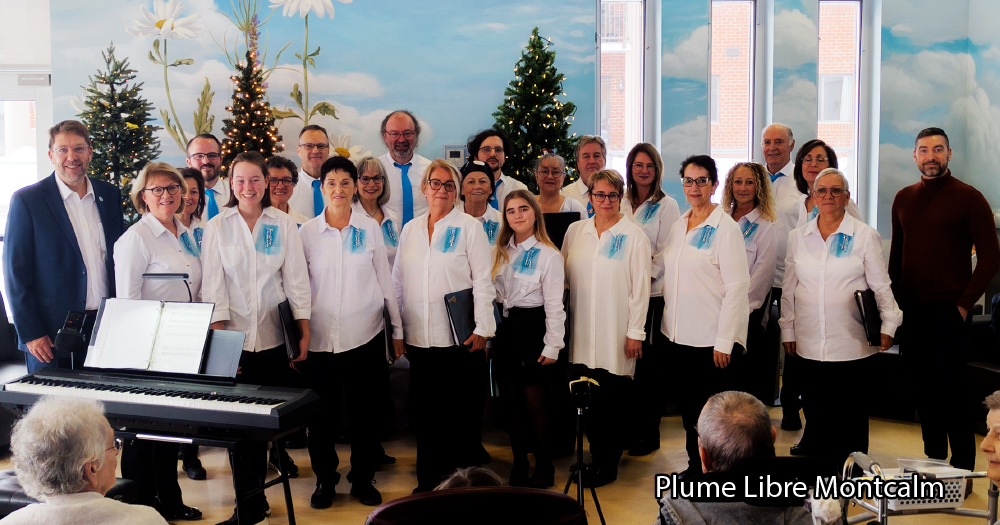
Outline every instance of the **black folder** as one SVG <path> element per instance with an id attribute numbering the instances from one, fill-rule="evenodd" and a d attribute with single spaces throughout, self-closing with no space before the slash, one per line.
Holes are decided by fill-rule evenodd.
<path id="1" fill-rule="evenodd" d="M 382 316 L 383 316 L 386 353 L 387 363 L 391 365 L 396 361 L 395 352 L 393 344 L 393 327 L 387 306 L 383 306 Z"/>
<path id="2" fill-rule="evenodd" d="M 290 359 L 294 359 L 298 357 L 299 351 L 299 345 L 302 335 L 292 312 L 289 300 L 287 299 L 278 305 L 279 316 L 287 354 Z"/>
<path id="3" fill-rule="evenodd" d="M 473 334 L 476 327 L 475 320 L 473 290 L 469 288 L 461 291 L 449 293 L 444 296 L 444 300 L 456 341 L 456 345 L 462 346 L 467 339 Z M 498 328 L 502 319 L 495 300 L 493 306 L 495 323 Z"/>
<path id="4" fill-rule="evenodd" d="M 854 292 L 854 296 L 861 316 L 866 338 L 870 346 L 878 347 L 881 346 L 881 319 L 875 295 L 871 288 L 863 291 L 859 290 Z"/>
<path id="5" fill-rule="evenodd" d="M 547 234 L 557 249 L 561 249 L 565 235 L 569 225 L 581 219 L 581 214 L 578 212 L 561 212 L 559 213 L 544 213 L 543 218 Z"/>

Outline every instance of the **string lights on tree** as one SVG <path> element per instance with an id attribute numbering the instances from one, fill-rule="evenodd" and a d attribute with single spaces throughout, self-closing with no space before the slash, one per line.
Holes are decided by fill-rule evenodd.
<path id="1" fill-rule="evenodd" d="M 281 152 L 284 148 L 280 135 L 274 125 L 275 119 L 270 105 L 266 100 L 266 94 L 263 83 L 263 73 L 256 59 L 256 51 L 247 51 L 245 63 L 237 64 L 237 74 L 230 76 L 235 85 L 231 105 L 225 108 L 231 114 L 231 118 L 224 119 L 222 128 L 226 137 L 222 144 L 223 168 L 229 166 L 232 160 L 241 152 L 256 151 L 266 158 Z"/>
<path id="2" fill-rule="evenodd" d="M 555 151 L 566 159 L 570 175 L 566 181 L 575 180 L 575 159 L 573 154 L 577 135 L 568 133 L 577 107 L 571 101 L 561 102 L 559 97 L 567 95 L 561 86 L 566 77 L 554 68 L 555 51 L 550 51 L 551 40 L 539 36 L 536 26 L 531 35 L 527 46 L 514 68 L 514 79 L 509 82 L 504 94 L 505 100 L 492 115 L 496 120 L 494 128 L 505 132 L 511 140 L 513 150 L 507 153 L 503 172 L 528 185 L 530 190 L 537 193 L 537 186 L 532 171 L 535 161 L 547 150 Z"/>
<path id="3" fill-rule="evenodd" d="M 120 187 L 125 223 L 129 226 L 139 219 L 140 215 L 133 205 L 130 196 L 132 182 L 145 165 L 160 154 L 160 144 L 153 134 L 161 128 L 150 124 L 150 114 L 154 107 L 144 98 L 140 96 L 141 82 L 129 84 L 135 79 L 137 71 L 129 67 L 128 59 L 119 60 L 114 57 L 115 48 L 113 42 L 102 56 L 105 62 L 105 69 L 89 77 L 90 84 L 83 88 L 86 92 L 85 109 L 77 116 L 88 126 L 92 141 L 93 153 L 88 175 Z"/>

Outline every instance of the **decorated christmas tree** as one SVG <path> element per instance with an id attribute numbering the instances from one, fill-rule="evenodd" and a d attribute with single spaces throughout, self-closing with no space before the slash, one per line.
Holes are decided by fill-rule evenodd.
<path id="1" fill-rule="evenodd" d="M 160 154 L 158 141 L 153 134 L 159 127 L 148 124 L 153 106 L 139 94 L 142 83 L 131 83 L 136 78 L 136 71 L 129 67 L 128 59 L 119 60 L 114 57 L 115 48 L 113 44 L 102 55 L 106 65 L 104 70 L 89 78 L 91 84 L 83 88 L 87 93 L 84 111 L 78 115 L 88 127 L 92 138 L 93 156 L 90 165 L 89 176 L 111 183 L 120 188 L 126 225 L 130 225 L 138 220 L 140 216 L 130 200 L 131 183 L 146 164 Z"/>
<path id="2" fill-rule="evenodd" d="M 558 97 L 565 96 L 562 87 L 564 76 L 554 68 L 555 52 L 549 50 L 552 41 L 539 36 L 537 26 L 531 34 L 528 44 L 514 68 L 515 77 L 505 90 L 505 100 L 492 115 L 497 120 L 493 127 L 504 132 L 511 138 L 512 151 L 506 153 L 504 173 L 527 184 L 533 192 L 538 189 L 532 171 L 535 161 L 546 150 L 552 150 L 565 158 L 569 167 L 575 167 L 574 150 L 576 141 L 575 134 L 569 135 L 569 129 L 577 107 L 571 102 L 561 102 Z"/>
<path id="3" fill-rule="evenodd" d="M 252 50 L 247 52 L 245 62 L 237 65 L 237 74 L 230 77 L 235 83 L 231 106 L 225 109 L 231 113 L 231 118 L 224 119 L 223 130 L 226 137 L 222 145 L 223 169 L 227 168 L 233 159 L 241 152 L 256 151 L 266 158 L 283 151 L 281 137 L 274 125 L 275 120 L 271 106 L 267 103 L 263 81 L 263 72 L 257 63 L 255 54 Z"/>

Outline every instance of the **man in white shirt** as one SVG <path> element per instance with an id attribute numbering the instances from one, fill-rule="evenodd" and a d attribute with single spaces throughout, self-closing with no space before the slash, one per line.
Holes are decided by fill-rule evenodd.
<path id="1" fill-rule="evenodd" d="M 300 160 L 301 169 L 298 173 L 298 180 L 295 185 L 295 190 L 288 200 L 288 204 L 302 215 L 309 219 L 313 218 L 323 210 L 324 206 L 319 183 L 321 166 L 330 157 L 330 146 L 327 130 L 321 126 L 312 124 L 304 127 L 300 132 L 298 140 L 297 150 Z"/>
<path id="2" fill-rule="evenodd" d="M 0 521 L 4 525 L 52 524 L 69 525 L 98 523 L 112 525 L 166 525 L 166 521 L 150 506 L 130 505 L 103 496 L 115 485 L 117 461 L 122 445 L 104 416 L 103 405 L 99 401 L 47 396 L 40 399 L 15 426 L 11 435 L 11 453 L 18 480 L 28 496 L 43 501 L 17 510 Z"/>
<path id="3" fill-rule="evenodd" d="M 507 194 L 513 191 L 528 188 L 525 184 L 515 179 L 503 175 L 502 168 L 505 162 L 506 155 L 511 152 L 511 144 L 509 138 L 501 131 L 493 129 L 487 129 L 480 132 L 470 140 L 467 147 L 470 156 L 475 159 L 488 164 L 493 173 L 495 191 L 491 197 L 489 203 L 494 209 L 500 210 Z"/>
<path id="4" fill-rule="evenodd" d="M 579 179 L 560 190 L 563 196 L 573 198 L 587 208 L 588 217 L 592 217 L 594 212 L 589 200 L 589 181 L 592 174 L 605 168 L 606 164 L 606 144 L 600 136 L 590 135 L 583 135 L 577 143 L 575 152 L 577 169 L 580 175 Z"/>
<path id="5" fill-rule="evenodd" d="M 423 215 L 428 210 L 428 204 L 423 195 L 420 185 L 424 172 L 430 164 L 430 159 L 415 154 L 421 128 L 415 116 L 407 110 L 397 110 L 387 115 L 381 125 L 381 134 L 388 151 L 385 155 L 378 157 L 387 174 L 390 193 L 390 199 L 385 207 L 394 212 L 396 216 L 401 218 L 400 228 L 414 218 Z"/>
<path id="6" fill-rule="evenodd" d="M 187 166 L 201 171 L 205 181 L 206 211 L 207 220 L 211 219 L 229 202 L 231 193 L 228 181 L 220 178 L 222 167 L 221 142 L 212 134 L 200 134 L 191 139 L 187 146 L 187 155 L 186 162 Z"/>

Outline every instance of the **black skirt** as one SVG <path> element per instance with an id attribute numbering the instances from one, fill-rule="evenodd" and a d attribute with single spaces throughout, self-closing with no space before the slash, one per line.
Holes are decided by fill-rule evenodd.
<path id="1" fill-rule="evenodd" d="M 530 308 L 511 308 L 499 327 L 493 343 L 494 361 L 493 366 L 499 380 L 519 384 L 538 384 L 550 382 L 555 371 L 555 364 L 543 366 L 537 361 L 544 348 L 544 339 L 546 328 L 544 306 Z"/>

